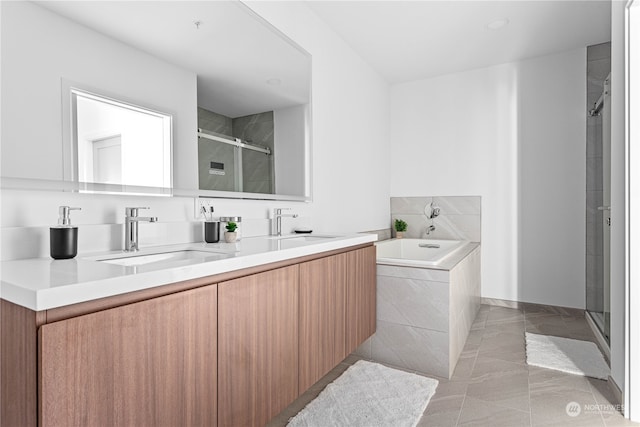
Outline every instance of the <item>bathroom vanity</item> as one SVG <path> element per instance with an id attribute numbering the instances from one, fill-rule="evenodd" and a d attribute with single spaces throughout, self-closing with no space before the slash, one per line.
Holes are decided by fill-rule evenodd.
<path id="1" fill-rule="evenodd" d="M 118 254 L 107 254 L 61 262 L 44 259 L 3 262 L 1 313 L 2 365 L 2 425 L 41 426 L 70 425 L 182 425 L 263 426 L 374 333 L 376 314 L 376 259 L 373 235 L 353 235 L 287 243 L 287 239 L 251 238 L 233 246 L 227 257 L 213 261 L 190 261 L 180 266 L 139 271 L 134 266 L 103 262 Z M 220 253 L 229 246 L 197 244 L 200 251 L 216 250 Z M 37 284 L 49 273 L 48 284 Z"/>

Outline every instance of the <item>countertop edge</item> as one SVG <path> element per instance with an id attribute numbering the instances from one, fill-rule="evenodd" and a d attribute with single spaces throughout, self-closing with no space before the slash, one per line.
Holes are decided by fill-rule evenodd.
<path id="1" fill-rule="evenodd" d="M 351 234 L 337 240 L 324 241 L 290 249 L 244 254 L 240 253 L 232 258 L 153 271 L 140 274 L 121 275 L 97 280 L 85 281 L 41 289 L 33 289 L 26 284 L 22 287 L 19 280 L 8 281 L 3 277 L 0 281 L 0 298 L 4 300 L 34 311 L 42 311 L 148 289 L 213 275 L 221 274 L 293 259 L 375 242 L 378 236 L 371 234 Z"/>

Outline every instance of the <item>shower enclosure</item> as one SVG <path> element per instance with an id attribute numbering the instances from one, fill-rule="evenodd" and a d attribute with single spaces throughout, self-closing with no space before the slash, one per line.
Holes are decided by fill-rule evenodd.
<path id="1" fill-rule="evenodd" d="M 588 315 L 600 332 L 605 341 L 609 344 L 610 324 L 610 237 L 611 215 L 610 197 L 611 183 L 611 130 L 610 115 L 611 111 L 610 92 L 610 42 L 599 45 L 589 46 L 587 50 L 587 100 L 588 104 L 587 119 L 587 141 L 586 158 L 587 174 L 586 197 L 587 204 L 586 221 L 586 307 Z"/>
<path id="2" fill-rule="evenodd" d="M 273 194 L 275 186 L 273 150 L 274 128 L 273 111 L 236 118 L 230 118 L 198 107 L 198 148 L 199 186 L 200 190 L 228 191 L 252 193 Z"/>
<path id="3" fill-rule="evenodd" d="M 209 145 L 213 145 L 213 156 L 202 155 L 198 157 L 204 160 L 204 168 L 201 164 L 201 171 L 208 169 L 209 179 L 200 179 L 200 189 L 261 193 L 271 193 L 271 188 L 268 184 L 271 180 L 261 180 L 260 185 L 256 185 L 256 181 L 250 181 L 245 184 L 245 177 L 261 167 L 271 176 L 272 162 L 268 156 L 273 155 L 270 148 L 247 143 L 238 138 L 234 138 L 224 135 L 217 135 L 202 129 L 198 129 L 198 137 Z M 202 148 L 201 152 L 208 151 Z"/>

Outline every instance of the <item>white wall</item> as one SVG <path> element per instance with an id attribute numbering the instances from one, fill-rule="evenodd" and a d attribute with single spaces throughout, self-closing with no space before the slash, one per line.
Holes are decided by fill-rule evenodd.
<path id="1" fill-rule="evenodd" d="M 100 34 L 27 2 L 2 2 L 2 170 L 4 176 L 63 180 L 62 135 L 62 79 L 101 91 L 106 95 L 174 115 L 174 139 L 176 162 L 197 156 L 197 148 L 190 149 L 183 142 L 195 140 L 197 121 L 195 110 L 196 100 L 196 77 L 194 73 L 167 63 Z M 193 174 L 193 167 L 175 168 L 185 175 L 175 174 L 174 183 L 180 188 L 197 188 L 197 174 Z"/>
<path id="2" fill-rule="evenodd" d="M 251 201 L 216 199 L 216 213 L 243 215 L 243 226 L 251 228 L 251 235 L 267 234 L 269 230 L 267 220 L 274 207 L 292 207 L 301 217 L 295 220 L 285 219 L 283 225 L 286 231 L 298 224 L 320 231 L 350 232 L 381 229 L 389 226 L 389 174 L 388 163 L 389 119 L 389 88 L 385 81 L 333 32 L 306 5 L 296 2 L 257 2 L 250 5 L 259 14 L 312 54 L 312 154 L 313 158 L 312 203 Z M 159 244 L 164 241 L 175 242 L 203 238 L 194 224 L 187 223 L 193 219 L 193 200 L 188 198 L 160 198 L 36 192 L 32 191 L 3 191 L 1 195 L 2 209 L 2 251 L 0 259 L 14 259 L 18 257 L 48 256 L 48 227 L 57 221 L 57 205 L 81 206 L 84 211 L 74 214 L 74 222 L 81 226 L 80 233 L 93 237 L 84 247 L 80 239 L 79 251 L 121 248 L 121 225 L 124 219 L 124 206 L 150 205 L 160 220 L 160 224 L 144 224 L 149 237 L 141 236 L 142 245 Z M 60 135 L 60 117 L 46 116 L 47 129 L 56 129 L 53 134 Z M 5 116 L 4 105 L 2 109 L 3 139 L 5 121 L 17 120 L 25 124 L 27 111 L 14 118 Z M 60 93 L 44 98 L 48 104 L 60 102 Z M 24 144 L 30 143 L 23 134 L 12 137 Z M 59 152 L 57 148 L 43 155 L 50 158 Z M 31 24 L 22 28 L 22 32 L 34 31 Z M 3 65 L 6 60 L 3 39 Z M 3 68 L 3 92 L 6 85 Z M 2 10 L 3 26 L 6 13 Z M 194 162 L 197 155 L 194 143 Z M 194 94 L 194 119 L 196 118 Z"/>
<path id="3" fill-rule="evenodd" d="M 519 224 L 520 279 L 518 284 L 520 301 L 580 308 L 584 310 L 586 298 L 585 276 L 586 184 L 586 48 L 561 54 L 533 59 L 518 63 L 518 78 Z"/>
<path id="4" fill-rule="evenodd" d="M 625 1 L 612 1 L 612 16 L 611 87 L 611 220 L 611 285 L 610 294 L 611 322 L 610 326 L 611 376 L 621 390 L 625 390 L 625 291 L 626 269 L 625 254 L 627 231 L 625 225 L 625 202 L 626 184 L 625 171 L 626 167 L 625 140 L 625 40 L 624 18 Z"/>
<path id="5" fill-rule="evenodd" d="M 313 225 L 315 229 L 340 231 L 381 229 L 390 226 L 388 145 L 389 141 L 389 88 L 386 82 L 330 29 L 302 2 L 255 2 L 245 2 L 252 9 L 312 54 L 312 145 L 313 155 L 312 204 Z"/>
<path id="6" fill-rule="evenodd" d="M 482 197 L 482 296 L 518 300 L 517 277 L 517 187 L 516 101 L 516 71 L 514 65 L 508 64 L 449 75 L 393 86 L 391 90 L 391 193 L 392 197 L 411 196 L 457 196 L 478 195 Z"/>
<path id="7" fill-rule="evenodd" d="M 629 18 L 628 23 L 628 66 L 626 70 L 628 79 L 628 108 L 626 117 L 629 122 L 628 147 L 640 147 L 640 122 L 636 120 L 628 120 L 640 111 L 640 2 L 634 2 L 628 9 Z M 640 303 L 640 293 L 633 290 L 640 289 L 640 266 L 636 261 L 629 264 L 629 275 L 627 285 L 629 290 L 627 307 L 629 307 L 627 315 L 628 340 L 627 345 L 627 363 L 640 361 Z M 630 419 L 636 422 L 640 422 L 640 401 L 637 397 L 640 393 L 640 369 L 627 367 L 628 375 L 623 388 L 626 396 L 625 404 L 626 412 Z M 629 168 L 628 189 L 628 211 L 629 218 L 640 218 L 640 171 L 639 167 Z M 633 226 L 628 230 L 629 236 L 629 259 L 637 259 L 640 249 L 640 227 Z M 624 361 L 619 354 L 612 355 L 612 374 L 619 384 L 618 377 L 624 374 L 624 365 L 617 365 L 620 360 Z M 628 152 L 630 165 L 640 165 L 640 151 L 633 149 Z M 619 313 L 616 313 L 616 326 L 620 327 L 619 320 Z M 616 340 L 623 338 L 622 334 L 616 333 Z M 617 30 L 619 23 L 612 27 Z M 613 15 L 619 17 L 618 12 Z M 623 345 L 620 350 L 625 350 Z"/>
<path id="8" fill-rule="evenodd" d="M 429 195 L 435 196 L 478 195 L 482 196 L 482 297 L 584 308 L 584 202 L 585 180 L 584 163 L 585 119 L 585 50 L 567 53 L 454 74 L 393 86 L 391 90 L 391 195 L 395 197 Z M 566 263 L 557 264 L 557 258 L 567 259 Z M 567 258 L 568 247 L 572 254 Z"/>

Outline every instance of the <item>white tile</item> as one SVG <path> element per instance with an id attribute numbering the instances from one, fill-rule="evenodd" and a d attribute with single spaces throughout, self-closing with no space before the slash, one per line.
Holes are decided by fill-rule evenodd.
<path id="1" fill-rule="evenodd" d="M 353 353 L 354 354 L 363 358 L 367 359 L 371 359 L 371 347 L 372 337 L 370 337 L 356 349 Z"/>
<path id="2" fill-rule="evenodd" d="M 481 220 L 479 215 L 449 215 L 447 216 L 441 216 L 434 219 L 434 225 L 437 229 L 431 233 L 431 238 L 438 239 L 444 239 L 467 240 L 474 242 L 480 242 L 481 238 L 480 234 L 481 228 Z"/>
<path id="3" fill-rule="evenodd" d="M 403 325 L 412 326 L 445 332 L 449 331 L 449 287 L 447 283 L 439 282 L 431 282 L 412 279 L 383 276 L 379 276 L 377 284 L 377 318 L 384 321 Z"/>
<path id="4" fill-rule="evenodd" d="M 372 338 L 372 360 L 428 374 L 449 377 L 449 363 L 448 359 L 449 337 L 446 333 L 399 325 L 378 321 L 376 334 Z"/>
<path id="5" fill-rule="evenodd" d="M 441 208 L 441 215 L 480 215 L 481 211 L 481 196 L 448 196 L 446 197 L 434 197 L 433 202 Z"/>
<path id="6" fill-rule="evenodd" d="M 412 279 L 430 281 L 445 282 L 449 282 L 449 271 L 445 270 L 422 268 L 405 267 L 386 265 L 377 265 L 377 276 L 383 276 L 398 277 Z"/>
<path id="7" fill-rule="evenodd" d="M 432 197 L 391 197 L 390 202 L 391 206 L 391 214 L 424 214 L 424 207 L 432 202 Z"/>
<path id="8" fill-rule="evenodd" d="M 431 223 L 424 215 L 414 214 L 392 214 L 391 220 L 392 228 L 394 224 L 396 219 L 400 219 L 404 220 L 407 224 L 407 229 L 405 233 L 405 238 L 424 238 L 426 229 Z"/>

